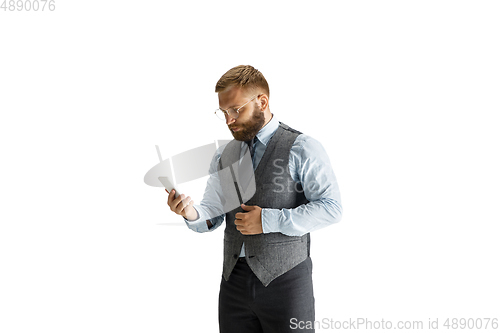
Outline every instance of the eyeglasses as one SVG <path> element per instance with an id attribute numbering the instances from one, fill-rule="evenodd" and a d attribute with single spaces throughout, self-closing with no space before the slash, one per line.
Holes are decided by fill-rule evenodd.
<path id="1" fill-rule="evenodd" d="M 225 120 L 227 115 L 228 116 L 236 120 L 239 116 L 239 111 L 250 102 L 260 95 L 256 95 L 253 97 L 248 101 L 237 109 L 233 108 L 228 109 L 227 111 L 220 108 L 216 109 L 215 113 L 217 117 L 221 119 L 221 120 Z"/>

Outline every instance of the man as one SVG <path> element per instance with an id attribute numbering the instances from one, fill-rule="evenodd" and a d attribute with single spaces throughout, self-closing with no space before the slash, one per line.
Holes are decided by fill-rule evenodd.
<path id="1" fill-rule="evenodd" d="M 325 151 L 319 142 L 279 122 L 269 110 L 269 87 L 263 75 L 251 66 L 237 66 L 225 73 L 216 84 L 219 101 L 218 113 L 225 121 L 235 140 L 218 149 L 210 165 L 210 174 L 203 199 L 198 206 L 183 194 L 174 199 L 174 190 L 168 195 L 168 203 L 172 211 L 184 217 L 188 227 L 197 232 L 213 231 L 225 220 L 223 274 L 221 281 L 219 299 L 219 320 L 220 332 L 226 333 L 267 332 L 314 332 L 314 329 L 304 330 L 297 329 L 299 322 L 314 322 L 315 317 L 312 281 L 312 263 L 310 257 L 310 232 L 339 221 L 342 213 L 341 201 L 336 179 Z M 253 177 L 245 177 L 244 158 L 249 151 Z M 316 115 L 312 112 L 304 115 Z"/>

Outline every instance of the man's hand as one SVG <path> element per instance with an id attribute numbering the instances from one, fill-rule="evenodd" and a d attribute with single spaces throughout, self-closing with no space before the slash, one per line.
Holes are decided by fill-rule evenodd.
<path id="1" fill-rule="evenodd" d="M 242 204 L 241 207 L 247 212 L 243 213 L 235 213 L 236 220 L 235 221 L 236 227 L 238 231 L 245 235 L 250 235 L 259 234 L 263 233 L 262 225 L 261 214 L 262 209 L 258 206 L 249 206 Z"/>
<path id="2" fill-rule="evenodd" d="M 186 198 L 184 194 L 180 194 L 176 199 L 174 195 L 176 190 L 172 190 L 169 194 L 169 192 L 166 190 L 168 194 L 168 204 L 171 210 L 175 213 L 184 217 L 188 220 L 196 220 L 198 217 L 198 213 L 193 206 L 193 202 L 190 197 Z"/>

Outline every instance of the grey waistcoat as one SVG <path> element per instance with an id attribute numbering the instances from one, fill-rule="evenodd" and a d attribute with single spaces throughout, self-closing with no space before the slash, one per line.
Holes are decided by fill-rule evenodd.
<path id="1" fill-rule="evenodd" d="M 289 172 L 289 156 L 291 148 L 295 140 L 301 133 L 280 122 L 279 127 L 269 142 L 260 162 L 255 171 L 255 193 L 251 198 L 245 197 L 245 192 L 235 184 L 235 176 L 241 149 L 241 141 L 234 140 L 228 143 L 221 155 L 218 168 L 221 185 L 226 201 L 225 206 L 235 207 L 241 202 L 247 205 L 256 205 L 262 208 L 272 208 L 276 209 L 293 208 L 308 202 L 300 185 L 293 181 Z M 293 236 L 288 236 L 278 232 L 254 235 L 243 235 L 235 228 L 235 213 L 244 212 L 240 206 L 226 213 L 226 225 L 224 239 L 223 276 L 227 282 L 239 256 L 243 242 L 245 243 L 245 253 L 247 262 L 249 266 L 265 287 L 272 281 L 305 260 L 309 256 L 310 242 L 309 232 L 301 237 Z"/>

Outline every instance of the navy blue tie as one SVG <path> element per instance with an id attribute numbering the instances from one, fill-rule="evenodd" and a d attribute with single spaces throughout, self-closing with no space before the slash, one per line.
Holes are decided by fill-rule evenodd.
<path id="1" fill-rule="evenodd" d="M 254 150 L 254 145 L 256 138 L 254 137 L 253 139 L 245 142 L 248 145 L 250 154 L 250 160 L 248 159 L 248 155 L 244 156 L 240 164 L 239 169 L 239 183 L 243 191 L 247 191 L 246 190 L 250 184 L 251 179 L 254 177 L 254 173 L 253 160 L 254 154 L 255 148 Z"/>
<path id="2" fill-rule="evenodd" d="M 256 139 L 256 137 L 255 137 L 248 141 L 245 141 L 245 142 L 249 147 L 250 154 L 252 158 L 252 162 L 253 160 L 255 150 L 254 146 Z"/>

